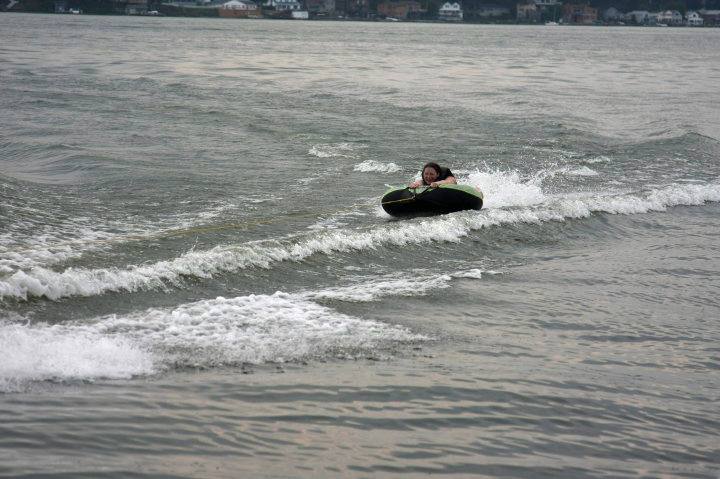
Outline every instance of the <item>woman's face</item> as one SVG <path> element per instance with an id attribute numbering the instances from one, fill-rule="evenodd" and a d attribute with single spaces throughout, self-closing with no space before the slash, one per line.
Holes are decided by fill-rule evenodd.
<path id="1" fill-rule="evenodd" d="M 423 179 L 425 183 L 429 184 L 436 180 L 439 176 L 439 175 L 435 169 L 431 167 L 426 167 L 423 171 Z"/>

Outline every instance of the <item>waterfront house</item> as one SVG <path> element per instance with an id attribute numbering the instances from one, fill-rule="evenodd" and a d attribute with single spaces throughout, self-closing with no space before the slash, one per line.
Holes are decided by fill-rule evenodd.
<path id="1" fill-rule="evenodd" d="M 387 17 L 400 19 L 404 20 L 419 15 L 423 10 L 420 3 L 416 1 L 402 1 L 398 2 L 386 2 L 378 4 L 377 9 L 378 14 Z"/>
<path id="2" fill-rule="evenodd" d="M 708 26 L 713 26 L 720 25 L 720 10 L 710 10 L 702 9 L 698 12 L 703 19 L 703 25 Z"/>
<path id="3" fill-rule="evenodd" d="M 230 0 L 222 4 L 221 9 L 244 10 L 253 10 L 258 8 L 256 3 L 250 1 L 240 0 Z"/>
<path id="4" fill-rule="evenodd" d="M 446 21 L 463 21 L 463 11 L 461 5 L 457 2 L 449 3 L 451 2 L 446 2 L 438 9 L 438 19 Z"/>
<path id="5" fill-rule="evenodd" d="M 695 11 L 688 11 L 687 14 L 686 18 L 686 22 L 688 26 L 703 26 L 703 19 L 701 15 L 697 12 Z"/>
<path id="6" fill-rule="evenodd" d="M 255 2 L 247 0 L 229 0 L 221 5 L 218 9 L 219 16 L 225 18 L 262 18 L 262 13 L 260 7 Z"/>
<path id="7" fill-rule="evenodd" d="M 596 8 L 589 7 L 588 5 L 576 4 L 568 4 L 564 6 L 563 12 L 563 16 L 565 23 L 578 24 L 590 24 L 595 23 L 598 19 L 598 13 Z"/>
<path id="8" fill-rule="evenodd" d="M 660 12 L 657 17 L 657 23 L 668 25 L 683 25 L 683 16 L 679 11 L 675 10 L 665 10 L 667 11 Z"/>

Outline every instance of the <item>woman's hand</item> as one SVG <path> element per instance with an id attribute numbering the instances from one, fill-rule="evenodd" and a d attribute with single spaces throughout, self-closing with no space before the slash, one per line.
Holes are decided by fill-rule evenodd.
<path id="1" fill-rule="evenodd" d="M 431 182 L 430 185 L 432 187 L 439 187 L 440 185 L 449 184 L 457 184 L 457 183 L 456 179 L 452 176 L 450 176 L 443 180 Z"/>
<path id="2" fill-rule="evenodd" d="M 421 181 L 416 181 L 412 183 L 407 187 L 412 188 L 416 188 L 420 186 L 422 186 L 423 182 Z"/>

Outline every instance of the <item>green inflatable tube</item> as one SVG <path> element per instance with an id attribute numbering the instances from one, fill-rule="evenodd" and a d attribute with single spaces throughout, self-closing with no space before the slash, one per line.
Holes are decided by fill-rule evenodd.
<path id="1" fill-rule="evenodd" d="M 483 193 L 478 189 L 468 185 L 445 184 L 438 187 L 421 186 L 416 188 L 394 188 L 387 191 L 382 198 L 382 207 L 390 216 L 399 217 L 428 216 L 449 213 L 466 210 L 481 210 L 483 203 Z"/>

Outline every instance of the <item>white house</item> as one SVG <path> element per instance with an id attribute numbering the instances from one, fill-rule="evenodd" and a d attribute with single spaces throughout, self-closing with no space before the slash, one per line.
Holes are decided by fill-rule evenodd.
<path id="1" fill-rule="evenodd" d="M 234 0 L 230 0 L 230 1 L 223 3 L 221 8 L 231 10 L 255 10 L 258 8 L 256 3 L 250 1 Z"/>
<path id="2" fill-rule="evenodd" d="M 665 10 L 667 11 L 660 12 L 657 16 L 657 22 L 668 25 L 683 25 L 683 16 L 679 11 L 675 10 Z"/>
<path id="3" fill-rule="evenodd" d="M 438 15 L 439 19 L 443 20 L 452 21 L 463 21 L 463 11 L 461 5 L 457 2 L 449 3 L 451 2 L 446 2 L 440 7 L 438 11 Z"/>
<path id="4" fill-rule="evenodd" d="M 687 25 L 692 26 L 702 26 L 703 24 L 703 19 L 701 15 L 697 12 L 695 11 L 689 11 L 687 14 Z"/>

